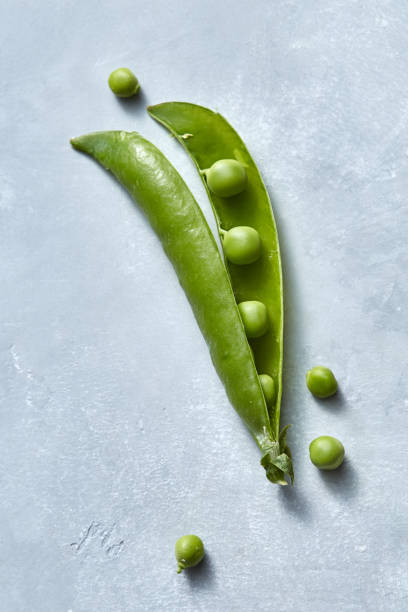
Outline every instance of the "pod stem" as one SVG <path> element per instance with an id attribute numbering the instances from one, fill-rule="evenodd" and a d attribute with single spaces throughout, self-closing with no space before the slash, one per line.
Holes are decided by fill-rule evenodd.
<path id="1" fill-rule="evenodd" d="M 177 573 L 178 574 L 180 574 L 185 568 L 183 564 L 179 563 L 178 562 Z"/>
<path id="2" fill-rule="evenodd" d="M 286 435 L 289 424 L 280 432 L 279 441 L 274 441 L 268 444 L 264 445 L 262 449 L 264 453 L 260 462 L 265 469 L 267 478 L 272 482 L 284 486 L 288 484 L 285 476 L 289 478 L 292 485 L 294 481 L 294 476 L 291 455 L 290 451 L 286 443 Z"/>

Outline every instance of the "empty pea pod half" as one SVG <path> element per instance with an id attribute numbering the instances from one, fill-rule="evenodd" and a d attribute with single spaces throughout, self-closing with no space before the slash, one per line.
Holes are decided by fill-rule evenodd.
<path id="1" fill-rule="evenodd" d="M 217 223 L 234 294 L 241 314 L 267 401 L 274 439 L 279 440 L 280 407 L 282 392 L 283 328 L 283 297 L 281 263 L 277 230 L 269 197 L 261 176 L 242 139 L 222 115 L 200 106 L 181 102 L 170 102 L 148 107 L 150 115 L 168 129 L 185 148 L 196 165 L 205 184 Z M 292 470 L 289 449 L 281 447 L 280 451 L 286 455 L 285 460 Z M 239 256 L 243 251 L 244 255 L 239 261 Z"/>
<path id="2" fill-rule="evenodd" d="M 252 351 L 247 339 L 244 326 L 232 288 L 230 279 L 213 236 L 197 203 L 181 177 L 161 152 L 151 143 L 135 132 L 112 131 L 88 134 L 71 140 L 73 147 L 91 156 L 114 175 L 127 190 L 143 211 L 161 242 L 165 252 L 172 263 L 209 348 L 214 365 L 232 404 L 254 437 L 262 453 L 261 463 L 269 480 L 282 485 L 286 484 L 286 474 L 293 482 L 293 471 L 289 452 L 286 445 L 286 428 L 279 435 L 271 424 L 261 380 L 257 372 Z"/>

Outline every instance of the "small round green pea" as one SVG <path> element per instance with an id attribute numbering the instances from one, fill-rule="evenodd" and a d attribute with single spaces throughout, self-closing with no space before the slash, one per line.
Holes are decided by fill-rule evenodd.
<path id="1" fill-rule="evenodd" d="M 329 368 L 322 366 L 315 366 L 306 373 L 306 383 L 308 388 L 312 394 L 320 398 L 326 398 L 335 394 L 338 386 L 336 379 L 333 373 Z"/>
<path id="2" fill-rule="evenodd" d="M 239 265 L 246 265 L 255 262 L 261 256 L 261 242 L 259 234 L 254 228 L 247 226 L 236 226 L 223 234 L 223 247 L 225 255 L 230 262 Z"/>
<path id="3" fill-rule="evenodd" d="M 196 566 L 197 564 L 201 562 L 204 556 L 204 546 L 202 541 L 197 535 L 185 535 L 178 539 L 175 546 L 175 554 L 178 565 L 177 573 L 181 573 L 184 569 Z"/>
<path id="4" fill-rule="evenodd" d="M 343 444 L 337 439 L 331 436 L 323 435 L 313 440 L 310 444 L 309 448 L 310 458 L 313 464 L 320 469 L 325 470 L 333 470 L 339 467 L 343 462 L 345 454 L 345 450 Z"/>
<path id="5" fill-rule="evenodd" d="M 136 94 L 140 90 L 140 85 L 136 77 L 130 69 L 124 67 L 114 70 L 110 75 L 108 81 L 109 86 L 113 93 L 119 97 L 130 97 Z"/>
<path id="6" fill-rule="evenodd" d="M 271 404 L 274 400 L 276 394 L 275 383 L 273 378 L 267 374 L 260 374 L 259 377 L 265 398 L 267 404 Z"/>
<path id="7" fill-rule="evenodd" d="M 245 301 L 238 304 L 238 306 L 244 326 L 246 334 L 248 338 L 257 338 L 265 334 L 269 327 L 268 316 L 266 307 L 262 302 L 253 300 L 255 301 Z"/>
<path id="8" fill-rule="evenodd" d="M 245 189 L 247 182 L 247 174 L 245 166 L 241 163 L 234 159 L 222 159 L 215 162 L 209 169 L 205 171 L 208 187 L 215 195 L 226 198 L 231 197 L 240 193 Z"/>

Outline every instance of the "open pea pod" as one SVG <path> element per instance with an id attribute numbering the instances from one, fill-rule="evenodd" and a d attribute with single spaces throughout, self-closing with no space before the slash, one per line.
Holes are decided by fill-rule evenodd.
<path id="1" fill-rule="evenodd" d="M 212 234 L 198 205 L 188 188 L 176 170 L 157 148 L 138 134 L 119 131 L 90 133 L 71 140 L 73 147 L 91 156 L 114 175 L 127 190 L 144 212 L 174 267 L 211 353 L 212 360 L 232 404 L 251 432 L 263 454 L 261 462 L 269 479 L 275 483 L 286 484 L 285 474 L 291 474 L 291 468 L 282 459 L 282 445 L 272 429 L 263 393 L 227 272 Z"/>
<path id="2" fill-rule="evenodd" d="M 150 115 L 168 129 L 188 152 L 198 169 L 205 185 L 215 216 L 222 241 L 226 230 L 239 226 L 248 226 L 257 230 L 261 240 L 261 257 L 249 265 L 236 265 L 226 259 L 226 263 L 237 302 L 252 300 L 261 301 L 266 307 L 269 320 L 269 330 L 260 337 L 250 340 L 257 369 L 260 374 L 267 374 L 273 378 L 276 390 L 275 396 L 268 406 L 274 438 L 279 440 L 279 426 L 282 389 L 283 335 L 283 295 L 281 263 L 277 231 L 270 200 L 261 176 L 244 142 L 223 116 L 199 105 L 181 102 L 170 102 L 148 107 Z M 232 159 L 242 163 L 246 170 L 247 186 L 237 195 L 230 197 L 218 197 L 208 186 L 207 171 L 216 161 Z M 292 469 L 284 435 L 284 448 L 280 449 L 284 455 L 279 462 L 279 467 L 290 474 Z"/>

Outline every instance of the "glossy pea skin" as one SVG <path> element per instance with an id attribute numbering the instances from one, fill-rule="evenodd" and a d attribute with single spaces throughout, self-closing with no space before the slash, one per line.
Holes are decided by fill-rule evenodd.
<path id="1" fill-rule="evenodd" d="M 108 81 L 109 87 L 116 96 L 125 98 L 133 96 L 139 91 L 140 85 L 136 77 L 130 69 L 123 67 L 115 70 L 110 74 Z"/>
<path id="2" fill-rule="evenodd" d="M 202 540 L 197 535 L 185 535 L 178 539 L 175 546 L 175 554 L 178 565 L 177 573 L 181 573 L 184 569 L 193 567 L 202 561 L 205 553 Z"/>
<path id="3" fill-rule="evenodd" d="M 335 394 L 338 387 L 336 379 L 332 371 L 328 368 L 324 366 L 315 366 L 306 373 L 306 383 L 310 392 L 317 397 L 322 399 L 327 398 Z"/>
<path id="4" fill-rule="evenodd" d="M 264 394 L 267 405 L 272 404 L 275 398 L 276 394 L 275 382 L 273 378 L 267 374 L 260 374 L 259 377 Z"/>
<path id="5" fill-rule="evenodd" d="M 223 235 L 223 249 L 228 261 L 237 265 L 247 265 L 253 263 L 258 260 L 261 254 L 261 242 L 259 234 L 254 228 L 246 226 L 239 226 L 232 228 Z"/>
<path id="6" fill-rule="evenodd" d="M 315 439 L 311 442 L 309 447 L 310 459 L 315 466 L 322 470 L 333 470 L 339 467 L 343 462 L 345 454 L 345 450 L 343 444 L 337 439 L 331 436 L 324 435 Z"/>
<path id="7" fill-rule="evenodd" d="M 269 325 L 266 306 L 260 301 L 252 300 L 254 301 L 245 301 L 238 304 L 239 309 L 244 326 L 246 334 L 248 338 L 257 338 L 264 335 L 268 329 Z"/>
<path id="8" fill-rule="evenodd" d="M 209 189 L 217 196 L 226 198 L 234 196 L 240 193 L 246 188 L 247 182 L 247 173 L 244 165 L 233 159 L 221 159 L 214 163 L 205 173 Z"/>

